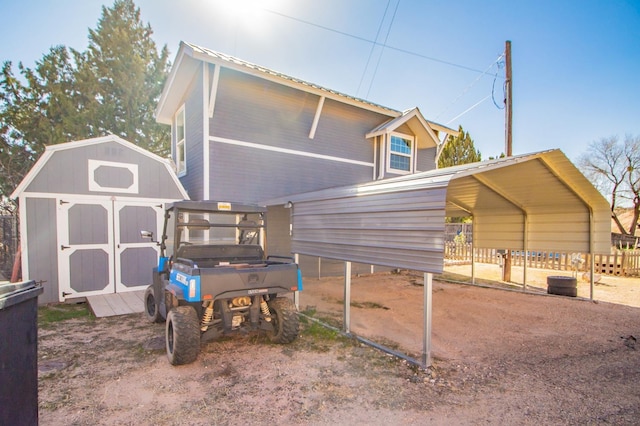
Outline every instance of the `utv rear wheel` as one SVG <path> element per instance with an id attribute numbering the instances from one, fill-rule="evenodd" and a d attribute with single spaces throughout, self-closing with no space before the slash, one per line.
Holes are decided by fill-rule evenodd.
<path id="1" fill-rule="evenodd" d="M 153 323 L 160 323 L 164 320 L 160 314 L 158 304 L 155 297 L 153 286 L 149 286 L 146 290 L 144 295 L 144 299 L 145 315 L 148 320 Z"/>
<path id="2" fill-rule="evenodd" d="M 292 342 L 298 336 L 299 326 L 298 317 L 295 306 L 289 298 L 279 297 L 268 302 L 269 309 L 271 313 L 271 321 L 274 329 L 268 333 L 269 338 L 272 342 L 284 344 Z"/>
<path id="3" fill-rule="evenodd" d="M 196 360 L 200 349 L 200 332 L 198 319 L 195 309 L 189 306 L 179 306 L 171 310 L 168 314 L 166 324 L 166 349 L 169 362 L 173 365 L 181 365 L 190 363 Z"/>

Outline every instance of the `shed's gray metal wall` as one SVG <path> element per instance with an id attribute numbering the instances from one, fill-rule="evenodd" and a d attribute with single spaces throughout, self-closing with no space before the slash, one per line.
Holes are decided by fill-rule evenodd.
<path id="1" fill-rule="evenodd" d="M 27 193 L 72 194 L 83 195 L 103 195 L 109 192 L 89 191 L 89 174 L 88 163 L 90 159 L 119 163 L 134 164 L 138 165 L 139 190 L 136 194 L 118 193 L 118 197 L 155 198 L 168 198 L 179 199 L 183 198 L 172 177 L 164 166 L 157 161 L 145 155 L 127 148 L 116 142 L 107 142 L 100 144 L 96 144 L 79 147 L 72 149 L 55 151 L 44 166 L 25 189 Z M 114 173 L 104 175 L 104 184 L 111 182 L 117 187 L 121 186 L 121 170 Z"/>
<path id="2" fill-rule="evenodd" d="M 58 266 L 56 254 L 58 250 L 56 224 L 56 200 L 44 198 L 26 198 L 26 205 L 21 207 L 26 209 L 27 226 L 28 254 L 28 260 L 29 278 L 40 281 L 44 291 L 39 297 L 39 303 L 49 303 L 58 301 Z"/>

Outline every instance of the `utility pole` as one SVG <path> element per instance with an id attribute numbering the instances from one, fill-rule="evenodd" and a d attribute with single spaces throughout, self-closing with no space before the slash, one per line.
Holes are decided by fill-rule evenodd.
<path id="1" fill-rule="evenodd" d="M 507 40 L 505 44 L 505 67 L 506 71 L 505 80 L 505 153 L 506 157 L 512 156 L 512 79 L 511 56 L 511 41 Z M 507 282 L 511 282 L 511 264 L 512 262 L 511 249 L 506 249 L 503 260 L 503 281 Z"/>
<path id="2" fill-rule="evenodd" d="M 505 63 L 506 67 L 505 90 L 505 155 L 508 157 L 512 156 L 512 77 L 511 54 L 511 41 L 507 40 L 505 44 Z"/>

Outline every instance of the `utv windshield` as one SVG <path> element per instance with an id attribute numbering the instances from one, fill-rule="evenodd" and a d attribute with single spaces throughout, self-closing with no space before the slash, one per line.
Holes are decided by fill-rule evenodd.
<path id="1" fill-rule="evenodd" d="M 176 238 L 178 247 L 185 244 L 196 244 L 200 245 L 225 244 L 262 245 L 262 232 L 264 225 L 262 213 L 226 213 L 205 211 L 201 212 L 195 211 L 177 211 Z"/>

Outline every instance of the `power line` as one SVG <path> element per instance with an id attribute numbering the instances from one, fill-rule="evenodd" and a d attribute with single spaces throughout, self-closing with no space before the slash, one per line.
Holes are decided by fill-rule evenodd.
<path id="1" fill-rule="evenodd" d="M 360 89 L 370 62 L 373 53 L 375 49 L 375 43 L 371 47 L 368 58 L 361 77 L 356 94 L 359 95 Z M 391 0 L 388 0 L 384 13 L 377 31 L 375 39 L 377 41 L 385 19 Z"/>
<path id="2" fill-rule="evenodd" d="M 400 48 L 381 44 L 376 41 L 338 30 L 288 15 L 269 9 L 263 9 L 264 11 L 272 14 L 308 25 L 358 40 L 378 46 L 382 46 L 387 49 L 435 62 L 454 67 L 482 74 L 484 72 L 481 70 L 452 62 L 432 57 L 415 52 Z"/>
<path id="3" fill-rule="evenodd" d="M 503 53 L 487 67 L 487 69 L 481 74 L 470 84 L 466 88 L 448 105 L 436 116 L 436 120 L 437 119 L 448 110 L 463 96 L 486 74 L 488 73 L 490 69 L 504 57 L 504 53 Z M 494 85 L 495 83 L 495 77 L 494 79 Z M 497 73 L 496 76 L 497 78 Z"/>
<path id="4" fill-rule="evenodd" d="M 377 73 L 382 56 L 384 52 L 384 47 L 385 47 L 397 12 L 401 0 L 398 0 L 388 29 L 385 38 L 384 43 L 377 62 L 365 97 L 368 98 L 369 94 Z"/>
<path id="5" fill-rule="evenodd" d="M 448 121 L 445 125 L 449 125 L 450 124 L 462 116 L 478 106 L 483 102 L 490 98 L 493 94 L 490 94 L 485 97 L 455 117 Z"/>

